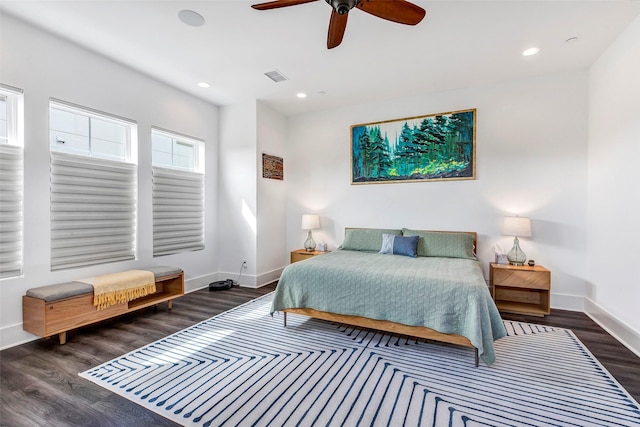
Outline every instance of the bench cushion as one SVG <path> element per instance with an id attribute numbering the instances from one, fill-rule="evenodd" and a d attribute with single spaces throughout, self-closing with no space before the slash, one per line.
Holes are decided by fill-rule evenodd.
<path id="1" fill-rule="evenodd" d="M 49 302 L 80 295 L 94 293 L 94 287 L 90 284 L 77 281 L 68 282 L 44 286 L 27 290 L 26 294 L 31 297 L 40 299 Z M 182 269 L 174 267 L 164 266 L 152 266 L 154 267 L 140 268 L 140 270 L 151 271 L 156 279 L 162 277 L 181 273 Z"/>
<path id="2" fill-rule="evenodd" d="M 75 281 L 62 283 L 34 288 L 27 290 L 26 294 L 31 297 L 41 299 L 47 302 L 49 302 L 71 297 L 86 294 L 93 294 L 93 286 L 86 283 Z"/>
<path id="3" fill-rule="evenodd" d="M 155 278 L 157 278 L 181 273 L 183 269 L 179 268 L 166 266 L 154 266 L 152 267 L 140 268 L 140 270 L 150 271 L 154 274 Z"/>

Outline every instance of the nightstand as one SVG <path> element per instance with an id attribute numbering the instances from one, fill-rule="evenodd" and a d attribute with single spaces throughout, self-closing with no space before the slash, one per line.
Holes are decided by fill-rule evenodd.
<path id="1" fill-rule="evenodd" d="M 490 263 L 490 283 L 491 293 L 498 309 L 505 312 L 541 316 L 550 314 L 550 271 L 543 267 L 538 265 L 532 267 L 528 266 L 518 266 Z"/>
<path id="2" fill-rule="evenodd" d="M 293 263 L 304 260 L 309 258 L 327 253 L 328 252 L 317 251 L 313 251 L 309 252 L 304 249 L 299 249 L 291 252 L 290 257 L 290 262 Z"/>

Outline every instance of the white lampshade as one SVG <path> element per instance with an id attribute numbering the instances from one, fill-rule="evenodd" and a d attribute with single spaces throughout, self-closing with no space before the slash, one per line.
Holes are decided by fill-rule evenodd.
<path id="1" fill-rule="evenodd" d="M 319 216 L 314 214 L 304 214 L 302 217 L 302 222 L 301 227 L 303 230 L 307 230 L 316 229 L 320 228 Z"/>
<path id="2" fill-rule="evenodd" d="M 517 237 L 531 237 L 531 225 L 530 218 L 522 217 L 505 217 L 503 225 L 503 234 L 505 235 Z"/>

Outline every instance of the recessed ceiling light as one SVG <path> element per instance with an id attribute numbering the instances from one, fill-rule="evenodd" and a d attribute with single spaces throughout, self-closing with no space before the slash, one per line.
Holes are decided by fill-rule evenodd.
<path id="1" fill-rule="evenodd" d="M 199 87 L 204 88 L 209 88 L 210 86 L 210 84 L 206 82 L 199 82 L 198 85 Z"/>
<path id="2" fill-rule="evenodd" d="M 178 14 L 179 19 L 185 24 L 193 27 L 197 27 L 202 26 L 205 22 L 204 18 L 196 12 L 191 10 L 181 10 Z"/>
<path id="3" fill-rule="evenodd" d="M 295 95 L 299 98 L 306 98 L 307 96 L 307 94 L 303 92 L 300 92 Z"/>
<path id="4" fill-rule="evenodd" d="M 531 56 L 536 54 L 540 52 L 540 49 L 536 47 L 531 47 L 522 52 L 522 55 L 525 56 Z"/>

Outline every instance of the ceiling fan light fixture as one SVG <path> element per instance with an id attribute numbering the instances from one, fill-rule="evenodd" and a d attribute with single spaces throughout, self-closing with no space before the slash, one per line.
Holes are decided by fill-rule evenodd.
<path id="1" fill-rule="evenodd" d="M 325 0 L 339 15 L 344 15 L 348 13 L 353 7 L 355 7 L 358 1 L 356 0 Z"/>
<path id="2" fill-rule="evenodd" d="M 407 25 L 416 25 L 422 21 L 426 14 L 425 10 L 419 6 L 407 0 L 324 0 L 332 9 L 327 38 L 327 48 L 332 49 L 341 44 L 345 31 L 349 12 L 355 7 L 369 14 L 385 20 Z M 252 8 L 258 10 L 267 10 L 299 5 L 316 1 L 318 0 L 273 0 L 251 5 Z"/>

